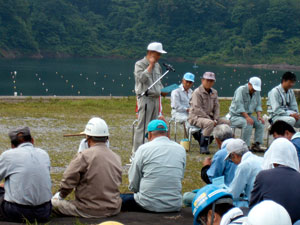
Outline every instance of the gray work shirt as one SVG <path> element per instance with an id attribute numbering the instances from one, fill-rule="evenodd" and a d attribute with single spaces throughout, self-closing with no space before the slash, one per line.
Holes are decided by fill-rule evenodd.
<path id="1" fill-rule="evenodd" d="M 5 179 L 5 194 L 4 198 L 6 201 L 23 205 L 38 206 L 51 200 L 52 195 L 51 191 L 50 160 L 48 154 L 43 150 L 35 147 L 30 143 L 23 143 L 16 148 L 7 150 L 0 155 L 0 180 Z"/>
<path id="2" fill-rule="evenodd" d="M 135 81 L 135 89 L 136 95 L 142 94 L 151 85 L 162 75 L 162 70 L 159 64 L 160 63 L 155 63 L 151 73 L 148 72 L 147 67 L 149 66 L 149 62 L 147 58 L 145 56 L 144 58 L 136 62 L 134 71 Z M 153 97 L 159 97 L 161 93 L 161 90 L 163 87 L 162 83 L 159 80 L 148 92 L 148 96 Z"/>
<path id="3" fill-rule="evenodd" d="M 249 91 L 248 84 L 241 86 L 235 91 L 234 96 L 232 100 L 231 105 L 229 109 L 231 117 L 232 116 L 241 116 L 241 113 L 246 112 L 244 113 L 251 114 L 254 112 L 261 112 L 262 110 L 261 101 L 261 97 L 260 92 L 254 92 L 251 98 Z"/>
<path id="4" fill-rule="evenodd" d="M 184 172 L 186 163 L 186 150 L 180 145 L 166 137 L 162 136 L 163 137 L 158 137 L 151 141 L 139 147 L 135 154 L 131 167 L 130 167 L 128 176 L 129 180 L 129 189 L 135 193 L 134 196 L 135 201 L 144 208 L 150 211 L 161 212 L 167 212 L 180 211 L 182 204 L 182 186 L 181 182 L 184 176 Z"/>
<path id="5" fill-rule="evenodd" d="M 192 89 L 189 89 L 187 93 L 185 90 L 182 84 L 179 87 L 171 92 L 171 107 L 175 112 L 186 113 L 188 108 L 190 107 L 190 105 L 189 103 L 193 93 Z"/>
<path id="6" fill-rule="evenodd" d="M 268 109 L 268 113 L 272 116 L 270 117 L 279 116 L 288 116 L 292 113 L 294 112 L 298 112 L 298 105 L 295 96 L 294 91 L 290 88 L 287 92 L 282 88 L 281 84 L 272 89 L 268 94 L 268 99 L 267 103 Z"/>

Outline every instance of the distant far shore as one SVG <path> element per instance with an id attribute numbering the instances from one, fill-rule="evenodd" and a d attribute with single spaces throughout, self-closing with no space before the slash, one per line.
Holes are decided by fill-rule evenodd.
<path id="1" fill-rule="evenodd" d="M 134 58 L 129 58 L 125 56 L 117 55 L 94 56 L 83 56 L 85 57 L 73 55 L 66 53 L 62 53 L 54 52 L 56 53 L 48 52 L 39 53 L 31 54 L 23 54 L 17 51 L 7 51 L 0 48 L 0 59 L 13 59 L 11 60 L 23 58 L 26 59 L 33 59 L 62 58 L 96 58 L 119 59 L 132 59 Z M 217 65 L 236 68 L 251 68 L 258 69 L 279 70 L 283 70 L 300 71 L 300 65 L 292 65 L 284 63 L 278 64 L 242 64 L 216 63 L 212 63 L 206 62 L 203 64 L 208 65 Z M 188 59 L 180 57 L 169 57 L 167 60 L 175 62 L 195 62 L 196 59 Z"/>
<path id="2" fill-rule="evenodd" d="M 296 71 L 300 71 L 300 66 L 286 64 L 282 63 L 284 64 L 252 64 L 254 65 L 248 64 L 221 64 L 224 66 L 228 67 L 245 68 L 265 69 L 272 70 L 287 70 Z"/>

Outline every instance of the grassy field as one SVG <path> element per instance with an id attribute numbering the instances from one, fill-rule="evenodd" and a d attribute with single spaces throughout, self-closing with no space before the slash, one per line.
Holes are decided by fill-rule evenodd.
<path id="1" fill-rule="evenodd" d="M 125 97 L 121 99 L 106 99 L 66 100 L 61 99 L 47 100 L 34 100 L 30 98 L 20 102 L 6 101 L 0 100 L 0 148 L 2 152 L 10 147 L 8 136 L 9 129 L 21 126 L 30 126 L 35 141 L 35 145 L 47 151 L 50 156 L 52 165 L 51 174 L 53 186 L 53 193 L 57 192 L 63 172 L 76 153 L 81 139 L 80 137 L 63 137 L 63 134 L 71 133 L 77 133 L 84 130 L 85 125 L 90 118 L 94 116 L 99 116 L 106 120 L 110 130 L 110 145 L 112 150 L 121 156 L 124 168 L 123 181 L 121 188 L 121 192 L 128 192 L 128 184 L 127 171 L 132 145 L 132 123 L 135 119 L 135 97 Z M 198 188 L 204 185 L 200 177 L 201 166 L 205 156 L 200 155 L 198 143 L 194 140 L 191 151 L 187 153 L 187 165 L 185 175 L 183 182 L 183 192 Z M 170 117 L 170 99 L 163 99 L 163 106 L 164 114 L 168 121 Z M 221 100 L 221 115 L 225 115 L 228 111 L 230 101 L 226 100 Z M 211 147 L 213 153 L 217 150 L 217 147 L 214 142 Z M 183 132 L 179 131 L 180 136 L 177 140 L 181 139 Z"/>

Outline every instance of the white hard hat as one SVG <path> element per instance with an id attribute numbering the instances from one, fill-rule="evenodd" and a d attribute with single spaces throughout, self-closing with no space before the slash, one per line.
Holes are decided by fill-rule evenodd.
<path id="1" fill-rule="evenodd" d="M 272 225 L 276 224 L 285 225 L 292 225 L 291 219 L 288 213 L 284 207 L 271 200 L 265 200 L 260 203 L 251 209 L 245 222 L 243 222 L 243 225 Z"/>
<path id="2" fill-rule="evenodd" d="M 261 79 L 257 77 L 251 77 L 249 80 L 249 82 L 253 87 L 255 91 L 261 91 Z"/>
<path id="3" fill-rule="evenodd" d="M 107 126 L 106 122 L 102 119 L 98 117 L 93 117 L 95 118 L 90 119 L 87 124 L 84 131 L 80 133 L 90 136 L 97 137 L 102 137 L 109 136 L 108 126 Z"/>
<path id="4" fill-rule="evenodd" d="M 147 48 L 147 50 L 152 51 L 153 51 L 163 54 L 167 53 L 167 52 L 163 50 L 163 47 L 161 43 L 157 42 L 153 42 L 149 44 Z"/>

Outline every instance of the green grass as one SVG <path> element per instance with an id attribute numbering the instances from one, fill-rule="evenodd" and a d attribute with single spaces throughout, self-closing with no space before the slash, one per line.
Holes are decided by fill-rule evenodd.
<path id="1" fill-rule="evenodd" d="M 29 126 L 32 131 L 36 146 L 45 149 L 48 153 L 51 159 L 52 168 L 51 173 L 54 194 L 58 189 L 62 174 L 69 163 L 76 154 L 81 137 L 63 137 L 63 134 L 70 133 L 77 133 L 83 130 L 88 120 L 93 116 L 100 116 L 106 121 L 110 129 L 110 145 L 112 150 L 121 156 L 123 166 L 129 163 L 129 158 L 131 153 L 132 127 L 132 123 L 135 119 L 135 97 L 125 97 L 121 99 L 105 99 L 97 100 L 93 99 L 79 100 L 64 100 L 60 99 L 50 100 L 34 100 L 29 98 L 21 102 L 8 102 L 0 101 L 0 149 L 4 150 L 9 148 L 9 140 L 7 134 L 9 129 L 21 126 Z M 199 147 L 195 140 L 190 150 L 187 154 L 187 163 L 185 175 L 183 182 L 183 192 L 189 191 L 200 187 L 204 185 L 200 177 L 200 173 L 205 156 L 200 155 L 198 151 Z M 164 114 L 168 121 L 170 117 L 170 99 L 163 99 L 163 106 Z M 220 100 L 221 116 L 227 114 L 230 100 Z M 120 188 L 121 192 L 128 192 L 128 178 L 125 172 L 123 174 L 123 182 Z M 214 142 L 211 147 L 212 153 L 218 149 Z M 183 133 L 179 128 L 179 141 Z M 266 110 L 265 101 L 264 102 L 264 110 Z M 71 194 L 70 198 L 74 197 Z"/>

